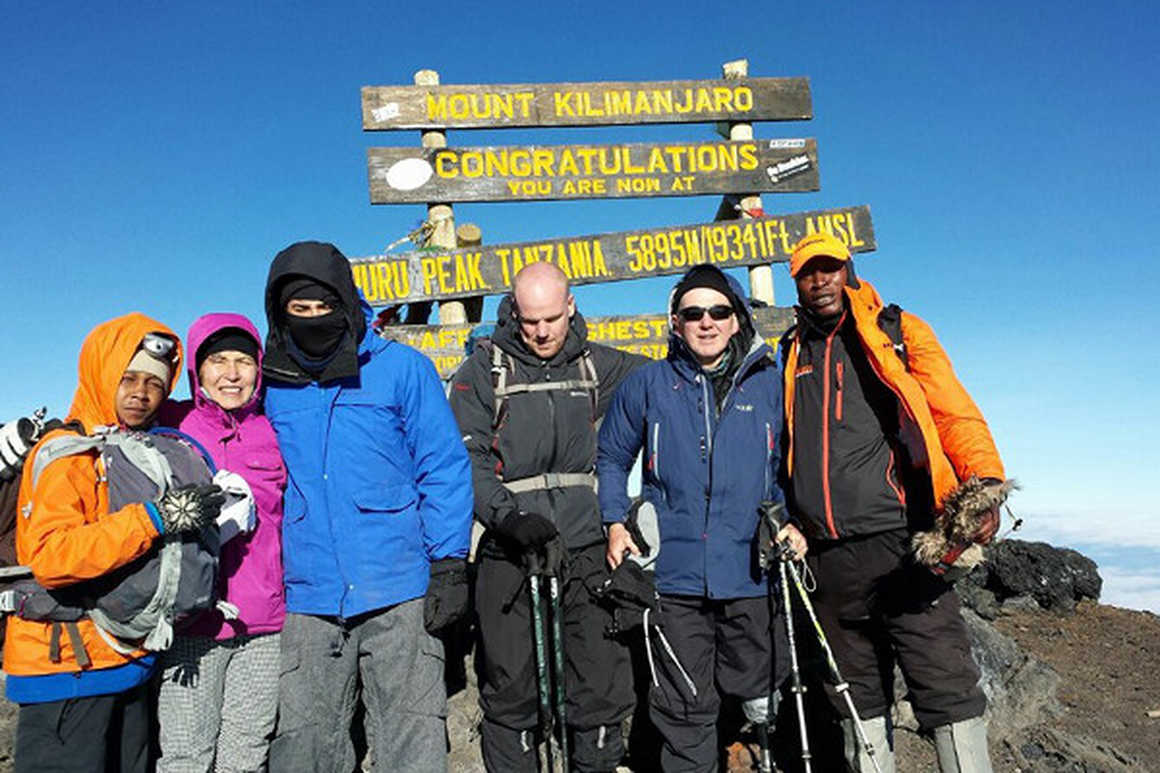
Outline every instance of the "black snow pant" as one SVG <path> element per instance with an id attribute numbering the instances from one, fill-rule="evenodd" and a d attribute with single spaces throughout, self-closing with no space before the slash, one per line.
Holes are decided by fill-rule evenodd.
<path id="1" fill-rule="evenodd" d="M 722 695 L 747 700 L 769 696 L 774 684 L 774 640 L 782 641 L 785 634 L 783 616 L 771 617 L 770 600 L 767 596 L 726 600 L 662 595 L 660 624 L 679 661 L 696 687 L 697 695 L 693 696 L 679 671 L 654 637 L 651 643 L 658 684 L 649 689 L 650 717 L 662 737 L 661 762 L 664 771 L 715 771 L 718 767 L 717 721 Z"/>
<path id="2" fill-rule="evenodd" d="M 818 583 L 813 602 L 844 679 L 850 684 L 850 695 L 861 718 L 884 716 L 893 702 L 894 664 L 900 666 L 918 722 L 928 729 L 982 715 L 986 699 L 978 684 L 980 673 L 973 659 L 957 592 L 940 578 L 910 560 L 910 536 L 908 530 L 900 529 L 833 541 L 811 540 L 806 560 Z M 832 703 L 843 716 L 848 716 L 844 700 L 830 687 L 826 687 Z"/>
<path id="3" fill-rule="evenodd" d="M 145 773 L 149 768 L 153 713 L 149 701 L 150 682 L 120 693 L 21 705 L 17 721 L 14 770 L 20 773 L 55 771 L 82 773 Z"/>
<path id="4" fill-rule="evenodd" d="M 517 773 L 537 770 L 538 694 L 529 589 L 526 575 L 514 556 L 502 555 L 494 544 L 481 551 L 476 586 L 476 604 L 481 644 L 477 661 L 481 707 L 484 713 L 481 744 L 487 770 Z M 611 614 L 596 602 L 591 592 L 608 576 L 602 543 L 572 552 L 565 566 L 562 593 L 566 710 L 572 766 L 576 771 L 605 771 L 615 769 L 624 752 L 620 722 L 631 712 L 634 701 L 629 653 L 625 645 L 604 635 L 612 621 Z"/>

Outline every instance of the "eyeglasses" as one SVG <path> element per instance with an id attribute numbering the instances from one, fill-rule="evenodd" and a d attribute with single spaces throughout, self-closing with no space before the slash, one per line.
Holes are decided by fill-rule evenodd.
<path id="1" fill-rule="evenodd" d="M 170 360 L 175 346 L 175 341 L 171 338 L 163 334 L 150 332 L 146 334 L 142 340 L 141 347 L 151 356 L 159 360 Z"/>
<path id="2" fill-rule="evenodd" d="M 722 321 L 727 319 L 735 313 L 731 305 L 719 304 L 708 307 L 694 306 L 690 306 L 679 309 L 677 313 L 680 318 L 686 322 L 698 322 L 706 312 L 713 321 Z"/>

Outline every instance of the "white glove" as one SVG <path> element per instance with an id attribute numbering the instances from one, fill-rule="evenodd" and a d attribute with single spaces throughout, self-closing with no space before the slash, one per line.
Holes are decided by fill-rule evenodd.
<path id="1" fill-rule="evenodd" d="M 22 417 L 4 424 L 0 429 L 0 480 L 7 480 L 18 475 L 28 452 L 37 440 L 40 433 L 40 426 L 35 418 Z"/>
<path id="2" fill-rule="evenodd" d="M 247 482 L 239 474 L 223 469 L 214 474 L 213 482 L 221 488 L 225 496 L 226 500 L 216 521 L 220 531 L 220 539 L 223 544 L 237 535 L 252 532 L 256 527 L 256 509 L 251 488 Z"/>

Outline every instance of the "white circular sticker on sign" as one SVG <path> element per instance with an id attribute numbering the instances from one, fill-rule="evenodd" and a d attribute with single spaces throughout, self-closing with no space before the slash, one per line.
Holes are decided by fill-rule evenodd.
<path id="1" fill-rule="evenodd" d="M 433 173 L 433 168 L 426 160 L 419 158 L 409 158 L 400 160 L 391 165 L 386 174 L 386 182 L 393 189 L 403 191 L 414 190 L 424 185 L 431 177 Z"/>

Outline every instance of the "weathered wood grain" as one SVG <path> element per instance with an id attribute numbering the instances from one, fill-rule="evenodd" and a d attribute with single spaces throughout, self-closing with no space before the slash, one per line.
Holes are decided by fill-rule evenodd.
<path id="1" fill-rule="evenodd" d="M 727 121 L 801 120 L 813 117 L 809 78 L 755 78 L 641 82 L 611 82 L 411 86 L 366 86 L 361 89 L 363 128 L 370 131 L 402 129 L 457 128 L 498 128 L 614 125 Z"/>
<path id="2" fill-rule="evenodd" d="M 441 148 L 383 147 L 368 148 L 368 177 L 371 204 L 450 202 L 517 201 L 706 195 L 710 194 L 811 191 L 820 189 L 817 149 L 814 139 L 606 144 L 602 145 L 520 146 Z"/>
<path id="3" fill-rule="evenodd" d="M 787 261 L 793 244 L 804 235 L 820 231 L 832 232 L 855 252 L 867 252 L 877 248 L 869 206 L 851 207 L 691 225 L 683 225 L 527 242 L 487 245 L 455 250 L 428 250 L 352 259 L 353 277 L 369 302 L 375 306 L 506 293 L 515 275 L 526 263 L 548 261 L 558 265 L 575 285 L 682 273 L 695 264 L 708 263 L 724 268 L 751 266 Z"/>

